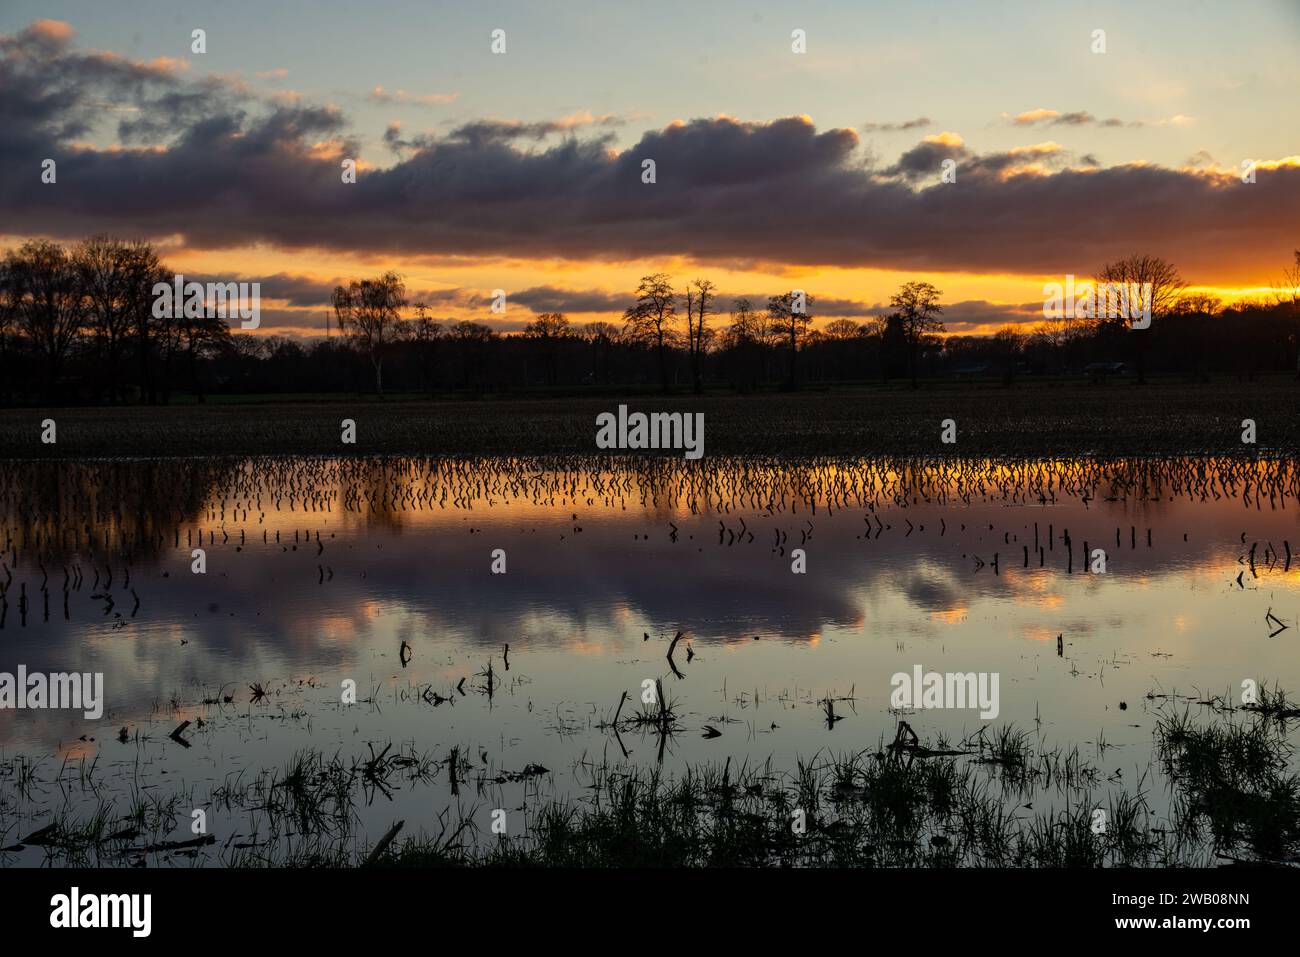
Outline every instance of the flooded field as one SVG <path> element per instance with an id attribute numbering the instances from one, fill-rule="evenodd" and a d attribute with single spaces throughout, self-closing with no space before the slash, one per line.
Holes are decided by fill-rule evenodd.
<path id="1" fill-rule="evenodd" d="M 103 717 L 54 708 L 0 709 L 0 864 L 189 865 L 355 863 L 412 842 L 434 858 L 532 851 L 586 814 L 663 799 L 704 827 L 738 808 L 770 830 L 756 856 L 800 860 L 799 841 L 818 837 L 815 862 L 978 863 L 1020 846 L 1016 863 L 1060 863 L 1076 836 L 1096 862 L 1287 858 L 1297 834 L 1293 705 L 1276 692 L 1300 687 L 1300 475 L 1291 462 L 1234 459 L 997 461 L 560 459 L 257 459 L 12 462 L 0 467 L 0 671 L 103 673 Z M 992 709 L 897 700 L 895 675 L 924 672 L 994 675 Z M 920 797 L 889 799 L 898 777 Z"/>

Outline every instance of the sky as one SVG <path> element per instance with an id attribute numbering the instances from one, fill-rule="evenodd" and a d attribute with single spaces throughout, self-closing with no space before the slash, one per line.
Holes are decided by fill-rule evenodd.
<path id="1" fill-rule="evenodd" d="M 714 279 L 724 303 L 805 288 L 818 322 L 881 315 L 901 282 L 926 279 L 942 289 L 949 332 L 988 332 L 1041 317 L 1044 283 L 1094 275 L 1105 262 L 1138 252 L 1169 258 L 1190 284 L 1230 299 L 1264 296 L 1300 246 L 1300 0 L 1209 2 L 824 2 L 768 3 L 107 2 L 7 1 L 0 12 L 0 246 L 39 236 L 70 242 L 98 232 L 155 241 L 171 267 L 191 278 L 262 281 L 263 332 L 320 335 L 333 285 L 394 268 L 437 318 L 471 319 L 514 331 L 542 311 L 564 311 L 573 322 L 618 321 L 642 274 L 667 271 L 681 287 L 698 276 Z M 356 183 L 342 182 L 342 160 L 357 161 Z M 506 291 L 505 314 L 489 310 L 495 289 Z M 56 161 L 55 183 L 40 181 L 45 159 Z M 192 49 L 194 29 L 205 30 L 206 51 Z M 493 52 L 493 30 L 504 30 L 505 52 Z M 655 161 L 655 182 L 643 182 L 644 161 Z"/>

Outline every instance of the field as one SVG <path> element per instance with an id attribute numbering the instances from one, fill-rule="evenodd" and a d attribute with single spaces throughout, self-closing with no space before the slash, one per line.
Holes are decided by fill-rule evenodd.
<path id="1" fill-rule="evenodd" d="M 1300 421 L 1293 412 L 1300 385 L 1287 376 L 1251 381 L 1189 382 L 1182 380 L 1079 382 L 1022 382 L 1009 387 L 984 383 L 927 385 L 916 391 L 897 386 L 745 396 L 728 394 L 426 400 L 366 397 L 303 400 L 179 402 L 169 407 L 22 409 L 0 410 L 0 458 L 277 454 L 565 455 L 595 452 L 595 417 L 626 402 L 630 410 L 704 412 L 706 454 L 812 455 L 875 454 L 908 455 L 1150 455 L 1300 451 Z M 951 417 L 957 423 L 957 445 L 940 444 L 941 422 Z M 342 445 L 340 422 L 349 417 L 357 423 L 356 445 Z M 41 422 L 50 417 L 57 423 L 57 443 L 41 443 Z M 1244 419 L 1256 422 L 1257 446 L 1242 444 Z"/>

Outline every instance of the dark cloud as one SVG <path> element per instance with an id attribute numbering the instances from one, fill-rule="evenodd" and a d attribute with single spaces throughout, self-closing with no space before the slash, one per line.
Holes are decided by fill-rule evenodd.
<path id="1" fill-rule="evenodd" d="M 178 61 L 162 59 L 151 62 L 135 61 L 106 52 L 84 52 L 74 49 L 72 28 L 58 21 L 38 20 L 18 34 L 0 36 L 0 140 L 0 144 L 12 151 L 59 145 L 78 139 L 110 119 L 118 118 L 117 134 L 126 143 L 165 127 L 173 132 L 215 112 L 229 112 L 241 96 L 233 85 L 215 78 L 184 85 L 180 78 L 184 66 Z"/>
<path id="2" fill-rule="evenodd" d="M 523 305 L 536 312 L 589 313 L 620 314 L 633 304 L 634 294 L 630 291 L 621 293 L 592 289 L 576 290 L 545 286 L 509 293 L 509 301 L 514 304 Z M 812 315 L 819 318 L 862 317 L 873 314 L 873 305 L 862 301 L 819 296 L 813 291 L 809 291 Z M 766 308 L 768 297 L 783 291 L 775 288 L 760 292 L 733 292 L 724 290 L 716 293 L 711 306 L 716 315 L 724 315 L 731 310 L 735 301 L 742 298 L 748 299 L 753 307 L 760 310 Z"/>
<path id="3" fill-rule="evenodd" d="M 508 141 L 518 139 L 540 140 L 551 135 L 573 133 L 580 129 L 591 127 L 609 128 L 623 125 L 625 120 L 613 114 L 595 116 L 589 113 L 582 113 L 556 120 L 529 122 L 514 120 L 479 120 L 457 126 L 449 135 L 449 139 L 462 141 L 478 146 L 494 141 Z"/>
<path id="4" fill-rule="evenodd" d="M 898 177 L 913 183 L 938 182 L 946 159 L 958 163 L 962 177 L 986 181 L 1003 177 L 1010 172 L 1021 171 L 1031 167 L 1045 167 L 1062 168 L 1072 165 L 1073 155 L 1055 143 L 1041 143 L 996 153 L 976 154 L 966 147 L 962 138 L 950 132 L 928 137 L 915 147 L 902 154 L 897 163 L 883 171 L 884 175 Z M 1083 165 L 1096 165 L 1086 161 Z"/>
<path id="5" fill-rule="evenodd" d="M 555 120 L 528 122 L 513 120 L 484 119 L 461 124 L 445 136 L 446 141 L 457 141 L 479 148 L 491 143 L 506 143 L 516 140 L 540 141 L 549 136 L 560 134 L 571 135 L 584 128 L 611 128 L 624 125 L 627 120 L 612 114 L 597 116 L 584 112 Z M 439 141 L 433 134 L 423 133 L 407 139 L 403 138 L 401 122 L 392 122 L 386 129 L 383 137 L 384 143 L 396 152 L 431 149 L 436 147 Z M 599 142 L 609 142 L 614 135 L 611 131 L 598 136 Z"/>
<path id="6" fill-rule="evenodd" d="M 300 307 L 326 306 L 330 304 L 333 291 L 338 283 L 317 281 L 307 277 L 281 273 L 277 273 L 268 276 L 258 277 L 240 277 L 238 281 L 259 281 L 262 298 L 286 302 L 289 306 Z"/>
<path id="7" fill-rule="evenodd" d="M 323 337 L 325 333 L 325 322 L 326 310 L 323 306 L 317 309 L 290 309 L 269 307 L 262 305 L 259 314 L 259 332 L 264 333 L 269 331 L 306 329 L 319 330 L 319 335 Z M 336 335 L 337 329 L 332 313 L 329 319 Z M 235 324 L 235 332 L 239 331 L 238 324 Z"/>
<path id="8" fill-rule="evenodd" d="M 864 123 L 861 128 L 863 132 L 894 132 L 909 131 L 926 128 L 933 124 L 929 117 L 921 117 L 914 119 L 896 123 Z"/>
<path id="9" fill-rule="evenodd" d="M 915 607 L 930 613 L 943 613 L 962 607 L 967 599 L 951 580 L 931 572 L 907 574 L 900 583 L 901 590 Z"/>
<path id="10" fill-rule="evenodd" d="M 1079 272 L 1135 250 L 1166 256 L 1192 275 L 1199 269 L 1255 271 L 1261 247 L 1287 254 L 1300 216 L 1300 167 L 1262 165 L 1254 185 L 1241 184 L 1234 171 L 1170 169 L 1143 162 L 1102 168 L 1076 165 L 1053 143 L 982 155 L 949 133 L 927 138 L 884 169 L 870 163 L 852 129 L 819 130 L 804 116 L 749 123 L 725 117 L 676 122 L 619 151 L 598 130 L 538 142 L 538 124 L 481 121 L 462 125 L 445 136 L 409 139 L 395 166 L 361 168 L 356 185 L 341 183 L 340 160 L 361 157 L 342 114 L 330 107 L 251 100 L 232 83 L 188 80 L 175 66 L 79 52 L 65 31 L 37 26 L 0 40 L 0 151 L 13 171 L 0 185 L 7 232 L 74 237 L 105 230 L 127 235 L 180 236 L 189 247 L 214 248 L 262 243 L 283 248 L 318 248 L 391 254 L 635 259 L 681 255 L 706 261 L 944 270 Z M 96 149 L 76 145 L 110 119 L 128 139 L 162 138 L 147 147 Z M 39 185 L 40 161 L 47 156 L 58 160 L 58 184 Z M 940 162 L 950 157 L 959 164 L 956 184 L 939 183 Z M 642 161 L 655 160 L 657 183 L 642 183 Z M 554 124 L 598 127 L 583 117 Z M 139 114 L 105 112 L 104 101 Z"/>
<path id="11" fill-rule="evenodd" d="M 945 160 L 954 160 L 965 159 L 971 156 L 960 137 L 953 134 L 942 134 L 938 136 L 928 137 L 919 144 L 903 153 L 895 164 L 884 171 L 885 176 L 897 176 L 912 181 L 921 179 L 938 177 Z"/>
<path id="12" fill-rule="evenodd" d="M 960 333 L 974 331 L 984 332 L 990 327 L 1041 322 L 1043 318 L 1043 303 L 1041 299 L 1017 304 L 996 303 L 985 300 L 966 300 L 946 305 L 942 316 L 948 331 Z"/>
<path id="13" fill-rule="evenodd" d="M 307 277 L 282 273 L 266 275 L 217 275 L 181 271 L 186 282 L 197 282 L 202 284 L 235 282 L 240 283 L 259 283 L 261 301 L 283 301 L 290 307 L 321 307 L 330 305 L 335 282 L 318 281 Z"/>
<path id="14" fill-rule="evenodd" d="M 620 313 L 630 305 L 632 296 L 628 294 L 616 294 L 594 289 L 582 290 L 571 290 L 548 286 L 537 286 L 508 295 L 510 302 L 526 306 L 536 312 L 591 313 Z"/>

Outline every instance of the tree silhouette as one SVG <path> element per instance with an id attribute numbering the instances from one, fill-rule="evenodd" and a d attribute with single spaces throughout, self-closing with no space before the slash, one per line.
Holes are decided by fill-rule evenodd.
<path id="1" fill-rule="evenodd" d="M 17 319 L 19 291 L 10 274 L 6 256 L 6 261 L 0 261 L 0 397 L 6 402 L 10 401 L 13 394 L 14 377 L 10 371 L 11 357 L 15 345 L 22 345 L 18 338 L 19 326 Z"/>
<path id="2" fill-rule="evenodd" d="M 558 380 L 557 356 L 559 343 L 570 336 L 570 322 L 564 314 L 556 312 L 541 313 L 534 321 L 527 324 L 523 331 L 523 338 L 535 341 L 540 349 L 546 369 L 547 385 L 554 385 Z"/>
<path id="3" fill-rule="evenodd" d="M 675 300 L 670 277 L 665 273 L 653 273 L 642 278 L 638 287 L 636 304 L 627 310 L 624 315 L 625 327 L 629 335 L 636 340 L 652 343 L 656 347 L 662 391 L 668 392 L 667 347 L 674 338 L 672 324 L 675 318 Z"/>
<path id="4" fill-rule="evenodd" d="M 765 317 L 754 309 L 749 299 L 743 297 L 734 300 L 729 324 L 723 335 L 724 349 L 733 354 L 735 362 L 735 375 L 733 380 L 737 386 L 743 390 L 753 389 L 763 377 L 763 368 L 766 333 Z"/>
<path id="5" fill-rule="evenodd" d="M 1152 318 L 1165 315 L 1177 300 L 1186 284 L 1173 265 L 1159 257 L 1135 254 L 1124 259 L 1105 264 L 1096 277 L 1097 283 L 1128 289 L 1134 286 L 1141 291 L 1140 307 L 1149 307 Z M 1129 342 L 1134 355 L 1138 381 L 1145 382 L 1145 346 L 1148 330 L 1130 330 Z M 1125 319 L 1100 320 L 1102 325 L 1113 331 L 1121 329 Z M 1136 310 L 1131 298 L 1129 304 L 1130 316 Z M 1150 283 L 1149 294 L 1145 289 Z"/>
<path id="6" fill-rule="evenodd" d="M 182 316 L 174 320 L 175 328 L 184 352 L 190 385 L 201 404 L 207 400 L 199 367 L 199 360 L 206 355 L 213 354 L 230 345 L 232 337 L 228 323 L 217 315 L 209 316 L 205 312 L 196 316 Z"/>
<path id="7" fill-rule="evenodd" d="M 1293 264 L 1284 270 L 1280 279 L 1275 285 L 1274 296 L 1275 301 L 1278 305 L 1286 307 L 1294 318 L 1300 318 L 1300 249 L 1295 249 Z M 1300 342 L 1297 341 L 1296 378 L 1300 380 Z"/>
<path id="8" fill-rule="evenodd" d="M 811 309 L 812 299 L 805 295 L 801 302 L 794 292 L 788 292 L 781 295 L 769 297 L 767 311 L 774 333 L 778 333 L 786 343 L 789 355 L 788 360 L 787 388 L 793 389 L 798 387 L 797 363 L 801 342 L 810 326 L 812 315 Z"/>
<path id="9" fill-rule="evenodd" d="M 483 324 L 470 321 L 461 321 L 453 324 L 446 331 L 447 340 L 462 371 L 462 384 L 467 387 L 477 384 L 484 370 L 488 366 L 489 350 L 497 339 L 496 333 L 489 327 Z"/>
<path id="10" fill-rule="evenodd" d="M 442 333 L 442 325 L 428 315 L 429 306 L 423 302 L 417 302 L 413 305 L 417 316 L 410 323 L 411 338 L 416 348 L 416 357 L 421 377 L 421 391 L 434 391 L 434 371 L 438 342 Z"/>
<path id="11" fill-rule="evenodd" d="M 135 310 L 140 304 L 132 260 L 138 256 L 147 256 L 150 251 L 145 243 L 127 243 L 101 234 L 83 241 L 72 251 L 72 259 L 83 294 L 86 313 L 87 329 L 94 340 L 107 378 L 110 401 L 117 403 L 123 398 L 121 377 L 119 373 L 121 358 L 129 343 L 135 317 Z"/>
<path id="12" fill-rule="evenodd" d="M 383 362 L 389 346 L 403 334 L 400 312 L 406 305 L 405 286 L 400 276 L 392 271 L 374 279 L 353 280 L 347 287 L 337 286 L 333 294 L 333 305 L 340 330 L 357 341 L 369 357 L 374 371 L 376 391 L 383 396 Z"/>
<path id="13" fill-rule="evenodd" d="M 43 358 L 46 402 L 54 403 L 56 396 L 56 385 L 60 368 L 83 325 L 85 314 L 82 295 L 75 266 L 67 252 L 56 243 L 41 240 L 28 242 L 7 256 L 4 267 L 15 308 L 18 325 Z"/>
<path id="14" fill-rule="evenodd" d="M 687 286 L 686 299 L 688 335 L 688 349 L 691 367 L 694 393 L 699 394 L 703 393 L 702 374 L 703 357 L 708 336 L 707 318 L 711 301 L 716 295 L 716 285 L 709 279 L 696 279 Z"/>
<path id="15" fill-rule="evenodd" d="M 897 321 L 907 349 L 908 368 L 912 389 L 917 387 L 917 362 L 920 348 L 926 338 L 945 331 L 942 321 L 937 318 L 943 311 L 938 299 L 942 294 L 935 286 L 928 282 L 913 281 L 904 283 L 900 290 L 891 297 L 890 304 L 894 311 L 890 318 Z"/>
<path id="16" fill-rule="evenodd" d="M 1300 334 L 1300 258 L 1273 284 L 1269 301 L 1218 302 L 1212 295 L 1187 292 L 1173 266 L 1151 257 L 1133 257 L 1104 267 L 1098 282 L 1151 283 L 1152 327 L 1130 332 L 1126 323 L 1069 316 L 1039 325 L 1031 336 L 954 335 L 944 338 L 941 350 L 928 348 L 942 328 L 938 289 L 924 282 L 907 283 L 893 296 L 886 316 L 836 318 L 814 332 L 809 309 L 797 313 L 794 293 L 771 297 L 765 310 L 738 298 L 715 336 L 717 294 L 709 280 L 695 279 L 675 296 L 667 274 L 643 277 L 636 306 L 625 315 L 626 335 L 612 322 L 591 322 L 574 331 L 561 313 L 538 314 L 520 333 L 499 334 L 483 323 L 433 320 L 423 302 L 405 319 L 405 288 L 396 274 L 349 282 L 332 296 L 344 335 L 330 338 L 233 331 L 223 317 L 174 311 L 154 316 L 154 284 L 175 279 L 149 244 L 96 235 L 71 247 L 37 241 L 0 254 L 0 397 L 5 403 L 130 401 L 132 382 L 138 381 L 140 402 L 166 402 L 178 387 L 202 399 L 211 393 L 305 393 L 374 388 L 382 394 L 480 388 L 504 391 L 529 385 L 544 366 L 548 385 L 599 384 L 613 388 L 657 378 L 667 390 L 674 368 L 689 368 L 694 389 L 701 389 L 715 364 L 738 390 L 859 379 L 866 368 L 888 377 L 959 370 L 996 369 L 1008 380 L 1022 369 L 1066 375 L 1153 340 L 1137 358 L 1141 372 L 1253 375 L 1265 371 L 1295 373 Z M 681 336 L 680 313 L 689 317 Z"/>
<path id="17" fill-rule="evenodd" d="M 610 382 L 611 359 L 620 337 L 620 330 L 612 323 L 600 321 L 585 323 L 581 330 L 580 337 L 590 347 L 592 364 L 590 373 L 592 382 Z"/>

